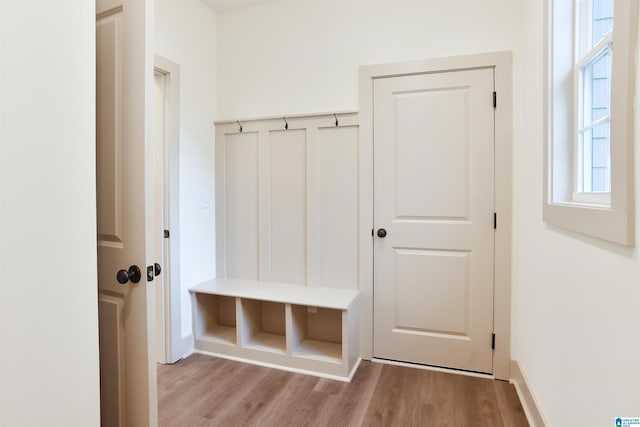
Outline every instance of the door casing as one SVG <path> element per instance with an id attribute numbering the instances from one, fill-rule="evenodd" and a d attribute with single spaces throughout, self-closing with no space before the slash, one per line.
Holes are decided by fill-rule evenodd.
<path id="1" fill-rule="evenodd" d="M 373 240 L 371 233 L 374 227 L 373 216 L 373 79 L 406 75 L 481 68 L 494 68 L 497 105 L 495 112 L 495 203 L 497 218 L 497 227 L 495 231 L 494 326 L 496 345 L 493 357 L 493 377 L 506 380 L 510 379 L 511 282 L 512 183 L 512 53 L 507 51 L 496 52 L 384 64 L 361 66 L 359 79 L 360 89 L 359 109 L 360 133 L 360 231 L 359 287 L 361 294 L 360 348 L 362 357 L 370 360 L 373 356 Z"/>

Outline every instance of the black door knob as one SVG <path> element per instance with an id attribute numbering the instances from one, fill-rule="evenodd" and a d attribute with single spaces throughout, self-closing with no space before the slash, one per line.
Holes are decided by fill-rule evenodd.
<path id="1" fill-rule="evenodd" d="M 161 272 L 161 268 L 160 264 L 156 263 L 154 263 L 154 270 L 155 276 L 158 276 Z"/>
<path id="2" fill-rule="evenodd" d="M 141 278 L 141 273 L 140 268 L 135 265 L 131 265 L 128 270 L 119 270 L 117 273 L 117 279 L 118 283 L 125 285 L 129 280 L 133 283 L 138 283 Z"/>
<path id="3" fill-rule="evenodd" d="M 133 265 L 129 267 L 129 280 L 133 283 L 138 283 L 141 279 L 141 271 L 139 267 L 135 265 Z"/>
<path id="4" fill-rule="evenodd" d="M 129 274 L 127 270 L 119 270 L 117 273 L 117 279 L 118 283 L 122 284 L 122 285 L 126 284 L 129 280 Z"/>
<path id="5" fill-rule="evenodd" d="M 381 228 L 379 230 L 378 228 L 377 235 L 378 237 L 382 238 L 386 237 L 387 233 L 387 231 L 385 229 Z"/>

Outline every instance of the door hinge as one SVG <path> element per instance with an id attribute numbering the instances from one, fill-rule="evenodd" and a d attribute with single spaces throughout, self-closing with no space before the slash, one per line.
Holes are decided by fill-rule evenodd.
<path id="1" fill-rule="evenodd" d="M 496 338 L 495 333 L 492 333 L 492 339 L 491 346 L 492 350 L 495 350 L 495 340 Z"/>
<path id="2" fill-rule="evenodd" d="M 494 109 L 497 108 L 497 93 L 495 90 L 493 93 L 493 105 Z"/>
<path id="3" fill-rule="evenodd" d="M 494 229 L 497 229 L 497 213 L 494 212 L 494 218 L 493 225 Z"/>
<path id="4" fill-rule="evenodd" d="M 168 238 L 170 237 L 170 233 L 169 230 L 164 230 L 163 236 L 165 237 L 163 238 Z"/>

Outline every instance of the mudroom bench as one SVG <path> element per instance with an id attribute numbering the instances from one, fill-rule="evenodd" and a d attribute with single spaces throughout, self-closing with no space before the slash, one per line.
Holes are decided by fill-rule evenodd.
<path id="1" fill-rule="evenodd" d="M 192 298 L 195 351 L 200 353 L 344 381 L 350 381 L 360 361 L 358 342 L 358 291 L 236 279 L 213 279 L 190 288 Z"/>

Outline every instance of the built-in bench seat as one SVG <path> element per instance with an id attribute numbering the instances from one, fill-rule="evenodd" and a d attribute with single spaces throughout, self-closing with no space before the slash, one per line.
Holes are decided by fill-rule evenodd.
<path id="1" fill-rule="evenodd" d="M 193 322 L 196 352 L 294 371 L 347 381 L 351 378 L 360 360 L 358 348 L 358 292 L 353 290 L 313 287 L 293 284 L 271 283 L 249 280 L 224 278 L 207 281 L 190 288 L 193 304 Z"/>

